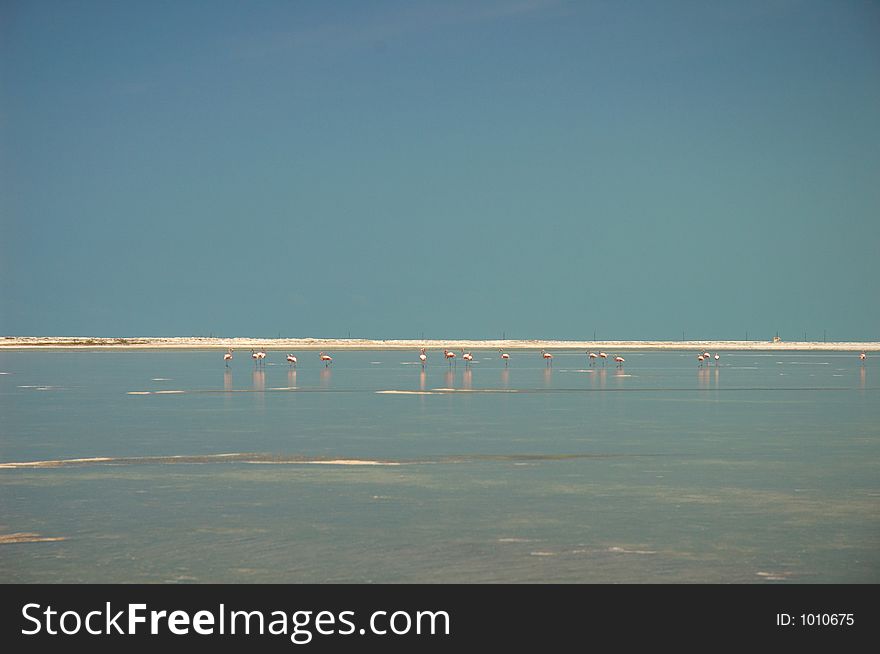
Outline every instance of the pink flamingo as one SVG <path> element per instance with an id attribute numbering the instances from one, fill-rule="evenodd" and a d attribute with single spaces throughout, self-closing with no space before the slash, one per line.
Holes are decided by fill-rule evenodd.
<path id="1" fill-rule="evenodd" d="M 462 349 L 462 358 L 465 362 L 467 367 L 473 360 L 473 356 L 470 352 L 466 352 Z"/>
<path id="2" fill-rule="evenodd" d="M 590 365 L 590 366 L 594 366 L 595 364 L 595 360 L 597 359 L 598 355 L 594 352 L 589 352 L 588 354 Z"/>
<path id="3" fill-rule="evenodd" d="M 542 355 L 548 366 L 552 366 L 552 362 L 553 354 L 549 353 L 542 349 Z"/>
<path id="4" fill-rule="evenodd" d="M 861 352 L 859 355 L 859 357 L 860 361 L 865 362 L 867 357 L 865 352 Z"/>
<path id="5" fill-rule="evenodd" d="M 501 358 L 503 359 L 505 363 L 505 367 L 507 367 L 509 362 L 510 356 L 507 352 L 504 352 L 503 349 L 499 350 L 501 353 Z"/>
<path id="6" fill-rule="evenodd" d="M 608 354 L 604 352 L 600 352 L 599 355 L 599 356 L 603 361 L 603 368 L 605 365 Z"/>
<path id="7" fill-rule="evenodd" d="M 325 363 L 325 368 L 329 366 L 330 363 L 332 363 L 332 357 L 322 352 L 318 354 L 321 361 Z"/>
<path id="8" fill-rule="evenodd" d="M 623 357 L 618 355 L 614 357 L 614 361 L 617 363 L 617 367 L 621 369 L 625 360 Z"/>
<path id="9" fill-rule="evenodd" d="M 715 364 L 717 366 L 720 359 L 720 354 L 716 353 L 714 356 Z"/>
<path id="10" fill-rule="evenodd" d="M 419 356 L 419 359 L 423 368 L 426 365 L 427 357 L 425 350 L 425 348 L 421 348 Z"/>
<path id="11" fill-rule="evenodd" d="M 703 363 L 705 358 L 703 354 L 699 354 L 698 353 L 697 358 L 699 362 L 699 367 L 702 367 Z"/>
<path id="12" fill-rule="evenodd" d="M 712 355 L 708 352 L 704 352 L 703 355 L 704 359 L 708 362 L 710 360 L 711 356 Z"/>
<path id="13" fill-rule="evenodd" d="M 224 359 L 227 369 L 229 366 L 229 361 L 233 360 L 232 349 L 229 349 L 224 355 Z"/>
<path id="14" fill-rule="evenodd" d="M 286 358 L 286 359 L 291 366 L 295 367 L 297 363 L 297 357 L 292 354 L 288 354 Z"/>
<path id="15" fill-rule="evenodd" d="M 252 360 L 255 362 L 255 366 L 259 364 L 260 357 L 259 353 L 255 352 L 252 348 L 251 353 Z"/>
<path id="16" fill-rule="evenodd" d="M 450 366 L 454 363 L 455 363 L 455 357 L 456 357 L 455 353 L 444 349 L 444 355 L 447 361 L 449 362 Z"/>

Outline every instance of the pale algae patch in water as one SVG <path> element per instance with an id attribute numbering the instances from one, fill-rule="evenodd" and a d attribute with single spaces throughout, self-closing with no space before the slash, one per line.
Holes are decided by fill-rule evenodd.
<path id="1" fill-rule="evenodd" d="M 65 537 L 51 537 L 41 536 L 40 534 L 24 532 L 16 532 L 18 533 L 6 534 L 0 534 L 0 545 L 7 544 L 31 543 L 40 542 L 56 542 L 65 540 Z"/>
<path id="2" fill-rule="evenodd" d="M 880 534 L 878 479 L 880 412 L 870 374 L 831 366 L 790 365 L 779 378 L 780 354 L 739 371 L 722 367 L 717 376 L 697 373 L 689 353 L 653 353 L 627 358 L 628 376 L 550 372 L 518 355 L 508 371 L 491 358 L 472 373 L 412 365 L 371 365 L 375 352 L 337 355 L 331 373 L 301 365 L 294 375 L 280 364 L 260 375 L 241 362 L 227 375 L 212 353 L 106 353 L 96 357 L 52 353 L 0 354 L 2 368 L 15 373 L 0 381 L 0 407 L 4 416 L 0 462 L 24 464 L 0 470 L 0 534 L 30 534 L 60 541 L 12 542 L 0 546 L 0 580 L 13 581 L 273 582 L 277 581 L 652 582 L 877 582 Z M 407 353 L 382 353 L 382 361 L 404 363 Z M 148 396 L 127 396 L 127 390 L 144 390 Z"/>

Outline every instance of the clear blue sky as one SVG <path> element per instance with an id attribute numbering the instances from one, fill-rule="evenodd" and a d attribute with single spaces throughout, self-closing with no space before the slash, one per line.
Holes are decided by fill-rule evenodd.
<path id="1" fill-rule="evenodd" d="M 880 5 L 861 1 L 604 2 L 552 0 L 429 2 L 1 1 L 0 19 L 0 335 L 156 335 L 420 337 L 592 338 L 736 338 L 801 337 L 880 340 Z"/>

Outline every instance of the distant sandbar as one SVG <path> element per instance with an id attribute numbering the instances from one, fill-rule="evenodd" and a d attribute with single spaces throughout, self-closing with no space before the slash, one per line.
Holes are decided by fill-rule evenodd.
<path id="1" fill-rule="evenodd" d="M 467 340 L 463 339 L 389 340 L 297 338 L 262 339 L 258 338 L 162 337 L 109 338 L 89 337 L 7 337 L 0 337 L 0 349 L 103 349 L 126 350 L 151 349 L 167 350 L 218 349 L 250 350 L 255 348 L 273 350 L 409 350 L 423 348 L 435 350 L 490 350 L 494 349 L 521 350 L 527 349 L 616 351 L 627 350 L 697 350 L 720 351 L 749 350 L 780 351 L 880 351 L 880 342 L 863 342 L 733 341 L 707 340 L 673 341 L 645 341 L 633 340 L 609 341 L 541 340 Z"/>

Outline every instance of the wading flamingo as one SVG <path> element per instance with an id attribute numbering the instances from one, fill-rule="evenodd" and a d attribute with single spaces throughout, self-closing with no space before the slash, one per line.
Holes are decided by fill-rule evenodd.
<path id="1" fill-rule="evenodd" d="M 608 354 L 604 352 L 600 352 L 599 355 L 599 356 L 603 361 L 603 368 L 605 365 Z"/>
<path id="2" fill-rule="evenodd" d="M 330 363 L 332 363 L 332 357 L 322 352 L 318 354 L 321 361 L 325 363 L 325 368 L 329 366 Z"/>
<path id="3" fill-rule="evenodd" d="M 867 361 L 866 360 L 866 354 L 865 352 L 861 352 L 859 355 L 859 358 L 861 362 Z"/>
<path id="4" fill-rule="evenodd" d="M 714 356 L 715 364 L 717 366 L 720 359 L 720 354 L 716 353 Z"/>
<path id="5" fill-rule="evenodd" d="M 297 357 L 292 354 L 288 354 L 286 358 L 286 359 L 291 366 L 295 367 L 297 363 Z"/>
<path id="6" fill-rule="evenodd" d="M 509 354 L 502 349 L 498 351 L 502 352 L 501 353 L 501 357 L 504 361 L 505 363 L 505 367 L 507 367 L 509 362 L 510 356 Z"/>
<path id="7" fill-rule="evenodd" d="M 467 367 L 473 361 L 473 357 L 471 353 L 470 352 L 466 352 L 462 349 L 462 358 L 465 362 Z"/>
<path id="8" fill-rule="evenodd" d="M 553 354 L 549 353 L 542 349 L 541 353 L 543 358 L 546 362 L 548 366 L 552 366 L 552 362 Z"/>
<path id="9" fill-rule="evenodd" d="M 224 360 L 226 364 L 226 367 L 229 367 L 229 361 L 233 360 L 232 349 L 229 349 L 224 355 Z"/>
<path id="10" fill-rule="evenodd" d="M 255 363 L 255 365 L 259 365 L 259 358 L 260 360 L 259 354 L 252 349 L 251 351 L 251 355 L 252 359 Z"/>
<path id="11" fill-rule="evenodd" d="M 705 358 L 703 354 L 699 354 L 697 355 L 697 359 L 699 362 L 699 367 L 702 367 L 703 363 Z"/>
<path id="12" fill-rule="evenodd" d="M 449 362 L 450 366 L 455 362 L 455 357 L 456 357 L 455 353 L 444 349 L 444 355 L 447 361 Z"/>
<path id="13" fill-rule="evenodd" d="M 617 368 L 622 368 L 625 361 L 623 357 L 618 355 L 614 357 L 614 360 L 617 364 Z"/>
<path id="14" fill-rule="evenodd" d="M 425 348 L 421 348 L 419 356 L 419 359 L 423 368 L 426 364 L 427 360 L 427 356 L 425 350 Z"/>
<path id="15" fill-rule="evenodd" d="M 595 361 L 598 356 L 595 352 L 589 352 L 588 354 L 590 367 L 595 365 Z"/>

